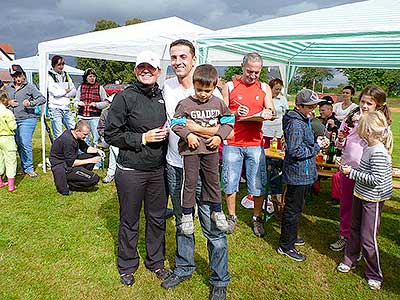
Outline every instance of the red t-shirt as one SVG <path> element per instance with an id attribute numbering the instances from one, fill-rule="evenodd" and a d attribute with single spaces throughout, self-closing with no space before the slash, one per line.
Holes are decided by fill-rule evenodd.
<path id="1" fill-rule="evenodd" d="M 240 80 L 233 80 L 233 90 L 229 94 L 229 109 L 232 111 L 237 111 L 239 104 L 247 106 L 249 110 L 248 116 L 258 113 L 264 109 L 264 101 L 266 94 L 262 89 L 261 82 L 257 81 L 255 84 L 247 85 Z M 262 122 L 248 121 L 237 122 L 241 118 L 237 116 L 234 126 L 234 137 L 227 141 L 228 145 L 239 146 L 261 146 L 263 137 L 262 128 Z"/>

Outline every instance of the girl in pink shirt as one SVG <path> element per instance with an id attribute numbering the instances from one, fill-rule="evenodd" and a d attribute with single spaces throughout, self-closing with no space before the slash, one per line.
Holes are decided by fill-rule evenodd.
<path id="1" fill-rule="evenodd" d="M 359 97 L 360 101 L 359 107 L 353 110 L 342 123 L 340 127 L 336 144 L 337 148 L 342 150 L 342 164 L 357 168 L 359 165 L 364 147 L 366 147 L 366 142 L 361 139 L 357 133 L 358 121 L 361 115 L 374 111 L 381 111 L 385 116 L 390 127 L 391 121 L 390 112 L 386 100 L 386 93 L 379 87 L 371 85 L 365 88 L 361 93 Z M 340 202 L 340 214 L 339 239 L 330 245 L 331 251 L 342 251 L 350 234 L 351 209 L 352 205 L 353 193 L 355 182 L 342 174 L 340 176 L 341 195 Z"/>

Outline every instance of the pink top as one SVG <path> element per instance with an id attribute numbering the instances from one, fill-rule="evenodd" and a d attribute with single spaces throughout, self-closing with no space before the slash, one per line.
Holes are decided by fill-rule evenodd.
<path id="1" fill-rule="evenodd" d="M 343 121 L 339 129 L 339 132 L 342 131 L 346 137 L 342 143 L 337 140 L 336 145 L 337 148 L 342 150 L 342 154 L 341 158 L 342 162 L 342 165 L 348 165 L 354 168 L 358 167 L 361 159 L 364 148 L 367 147 L 367 143 L 359 137 L 357 131 L 358 123 L 356 120 L 354 123 L 354 128 L 348 127 L 345 121 Z"/>

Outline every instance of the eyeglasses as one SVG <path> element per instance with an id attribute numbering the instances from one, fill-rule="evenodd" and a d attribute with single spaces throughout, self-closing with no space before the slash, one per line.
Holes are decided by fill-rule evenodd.
<path id="1" fill-rule="evenodd" d="M 65 65 L 65 62 L 60 62 L 62 63 L 58 63 L 57 66 L 60 66 Z"/>

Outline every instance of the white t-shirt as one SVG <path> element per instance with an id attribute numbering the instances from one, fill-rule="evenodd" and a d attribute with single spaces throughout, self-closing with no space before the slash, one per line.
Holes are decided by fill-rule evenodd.
<path id="1" fill-rule="evenodd" d="M 277 115 L 277 119 L 276 119 L 272 121 L 265 121 L 264 120 L 262 129 L 263 131 L 263 136 L 269 137 L 273 137 L 276 130 L 277 134 L 278 139 L 279 138 L 283 135 L 282 122 L 283 116 L 288 108 L 288 103 L 286 98 L 282 95 L 278 95 L 278 97 L 274 97 L 273 100 Z"/>
<path id="2" fill-rule="evenodd" d="M 353 103 L 351 103 L 351 105 L 345 109 L 343 111 L 342 107 L 342 103 L 344 102 L 338 102 L 340 103 L 335 103 L 333 106 L 333 112 L 335 113 L 335 117 L 340 121 L 342 122 L 349 113 L 358 106 L 357 104 Z"/>
<path id="3" fill-rule="evenodd" d="M 169 127 L 175 113 L 176 107 L 179 102 L 184 99 L 190 96 L 194 95 L 194 88 L 185 89 L 179 82 L 176 76 L 169 79 L 164 82 L 163 93 L 165 103 L 167 118 L 167 122 Z M 178 149 L 178 143 L 180 138 L 170 129 L 168 149 L 166 157 L 167 163 L 175 167 L 183 168 L 183 161 Z M 222 99 L 222 96 L 218 89 L 216 88 L 213 93 L 216 96 Z"/>

